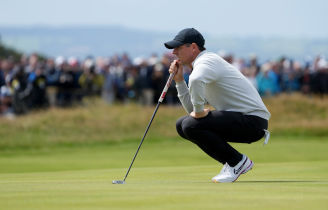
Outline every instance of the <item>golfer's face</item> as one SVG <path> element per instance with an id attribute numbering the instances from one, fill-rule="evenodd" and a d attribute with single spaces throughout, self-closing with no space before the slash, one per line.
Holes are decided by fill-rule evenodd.
<path id="1" fill-rule="evenodd" d="M 190 44 L 186 44 L 182 45 L 176 48 L 174 48 L 173 53 L 175 55 L 176 55 L 182 64 L 188 64 L 192 62 L 192 48 Z"/>

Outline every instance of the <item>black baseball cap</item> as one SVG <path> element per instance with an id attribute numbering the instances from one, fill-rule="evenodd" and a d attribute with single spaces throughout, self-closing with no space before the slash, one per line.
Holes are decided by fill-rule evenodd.
<path id="1" fill-rule="evenodd" d="M 181 45 L 189 43 L 189 44 L 194 43 L 196 43 L 199 47 L 203 47 L 205 43 L 205 41 L 201 33 L 196 30 L 197 29 L 191 28 L 186 28 L 179 32 L 172 41 L 169 41 L 165 43 L 164 44 L 166 48 L 171 49 L 181 46 Z"/>

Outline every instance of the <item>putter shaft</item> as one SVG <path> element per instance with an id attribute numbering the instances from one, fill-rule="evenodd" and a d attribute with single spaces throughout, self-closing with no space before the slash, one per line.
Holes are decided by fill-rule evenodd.
<path id="1" fill-rule="evenodd" d="M 125 176 L 123 181 L 125 182 L 126 179 L 133 164 L 139 151 L 144 140 L 146 135 L 147 134 L 153 120 L 155 116 L 160 104 L 162 103 L 160 102 L 159 101 L 152 116 L 150 121 L 148 125 L 141 141 L 135 154 L 131 163 Z"/>
<path id="2" fill-rule="evenodd" d="M 160 105 L 164 99 L 166 95 L 167 91 L 171 84 L 174 76 L 176 74 L 172 73 L 171 73 L 167 81 L 165 86 L 159 99 L 156 107 L 151 118 L 150 122 L 149 122 L 145 132 L 142 139 L 134 156 L 130 165 L 122 182 L 125 183 L 125 181 L 128 175 L 135 160 L 143 142 L 154 118 Z M 118 181 L 117 180 L 115 184 L 117 184 Z M 114 180 L 113 183 L 114 185 Z"/>

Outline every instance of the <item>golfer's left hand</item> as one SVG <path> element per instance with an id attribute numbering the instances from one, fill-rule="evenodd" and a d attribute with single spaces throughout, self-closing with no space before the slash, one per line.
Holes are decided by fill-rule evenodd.
<path id="1" fill-rule="evenodd" d="M 202 112 L 194 112 L 194 111 L 190 113 L 190 116 L 197 119 L 198 118 L 203 118 L 207 116 L 210 111 L 210 109 L 204 109 L 204 111 Z"/>

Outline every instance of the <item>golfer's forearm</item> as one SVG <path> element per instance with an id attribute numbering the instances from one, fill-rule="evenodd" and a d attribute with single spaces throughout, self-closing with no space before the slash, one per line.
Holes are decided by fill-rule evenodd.
<path id="1" fill-rule="evenodd" d="M 203 112 L 204 110 L 205 99 L 204 97 L 205 93 L 204 88 L 205 90 L 205 85 L 204 81 L 200 78 L 194 78 L 189 80 L 190 84 L 189 93 L 190 91 L 191 98 L 191 102 L 193 105 L 193 111 L 197 113 L 198 112 Z"/>
<path id="2" fill-rule="evenodd" d="M 189 90 L 185 81 L 180 81 L 182 82 L 176 82 L 176 86 L 178 93 L 178 97 L 181 103 L 188 114 L 190 114 L 193 110 L 193 106 L 191 102 L 189 91 Z"/>

